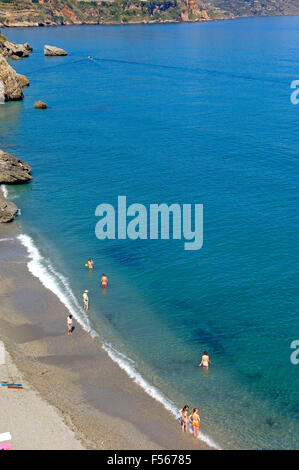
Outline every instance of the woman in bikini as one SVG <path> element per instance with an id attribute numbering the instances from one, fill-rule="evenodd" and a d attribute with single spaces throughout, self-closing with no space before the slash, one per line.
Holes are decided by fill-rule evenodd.
<path id="1" fill-rule="evenodd" d="M 208 351 L 205 351 L 202 357 L 201 364 L 200 362 L 199 367 L 201 367 L 208 368 L 211 363 L 209 356 L 207 352 Z"/>
<path id="2" fill-rule="evenodd" d="M 182 430 L 183 432 L 187 432 L 188 428 L 188 415 L 189 407 L 190 406 L 186 405 L 180 410 L 181 418 L 181 422 Z"/>
<path id="3" fill-rule="evenodd" d="M 93 269 L 93 261 L 90 257 L 88 261 L 87 260 L 88 269 L 91 270 Z"/>
<path id="4" fill-rule="evenodd" d="M 193 433 L 194 437 L 198 438 L 199 434 L 200 421 L 200 417 L 198 413 L 199 410 L 196 408 L 194 408 L 189 418 L 192 424 L 193 429 Z"/>

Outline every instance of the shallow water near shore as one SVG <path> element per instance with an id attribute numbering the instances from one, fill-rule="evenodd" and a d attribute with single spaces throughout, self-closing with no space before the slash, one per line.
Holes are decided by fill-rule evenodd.
<path id="1" fill-rule="evenodd" d="M 41 257 L 40 263 L 46 267 L 79 315 L 83 289 L 88 288 L 90 295 L 89 325 L 129 363 L 152 385 L 178 407 L 187 403 L 200 409 L 203 433 L 223 448 L 298 448 L 299 424 L 298 366 L 290 364 L 291 342 L 298 338 L 298 279 L 296 251 L 298 244 L 298 216 L 296 192 L 298 177 L 298 108 L 290 103 L 290 82 L 297 78 L 299 17 L 280 17 L 179 25 L 80 27 L 9 30 L 9 40 L 28 42 L 35 48 L 30 58 L 13 64 L 18 72 L 27 74 L 31 82 L 23 103 L 10 103 L 0 107 L 0 147 L 22 158 L 33 166 L 34 183 L 7 189 L 9 197 L 23 210 L 19 222 L 22 232 L 30 236 Z M 118 195 L 126 195 L 129 203 L 204 203 L 204 247 L 196 252 L 184 251 L 183 241 L 99 241 L 94 235 L 96 206 L 104 201 L 117 206 Z M 59 45 L 70 53 L 66 58 L 44 58 L 43 44 Z M 205 348 L 209 351 L 214 365 L 207 372 L 196 367 Z M 102 271 L 109 276 L 109 288 L 105 294 L 98 286 Z M 45 112 L 33 110 L 33 100 L 44 100 L 50 108 Z M 95 260 L 95 271 L 86 273 L 85 263 L 90 256 Z"/>

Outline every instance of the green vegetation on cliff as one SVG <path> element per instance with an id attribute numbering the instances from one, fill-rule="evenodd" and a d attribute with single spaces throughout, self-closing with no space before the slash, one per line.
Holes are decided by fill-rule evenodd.
<path id="1" fill-rule="evenodd" d="M 138 23 L 178 21 L 200 21 L 224 18 L 232 18 L 240 16 L 254 16 L 292 14 L 299 13 L 299 0 L 150 0 L 146 1 L 138 0 L 116 0 L 112 1 L 70 0 L 0 0 L 0 24 L 5 26 L 32 25 L 87 24 L 120 23 Z"/>

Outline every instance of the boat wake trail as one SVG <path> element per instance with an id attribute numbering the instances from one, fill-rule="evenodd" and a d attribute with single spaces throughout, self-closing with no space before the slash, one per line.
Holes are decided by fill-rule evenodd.
<path id="1" fill-rule="evenodd" d="M 122 59 L 106 58 L 101 58 L 93 57 L 89 59 L 98 64 L 107 62 L 108 63 L 113 63 L 123 65 L 128 65 L 141 67 L 148 68 L 169 70 L 199 75 L 205 74 L 209 75 L 226 77 L 230 79 L 247 80 L 266 82 L 274 83 L 279 84 L 285 84 L 287 80 L 283 79 L 277 79 L 270 76 L 269 77 L 246 74 L 237 74 L 224 71 L 199 67 L 194 68 L 181 66 L 175 66 L 138 61 L 130 61 Z"/>

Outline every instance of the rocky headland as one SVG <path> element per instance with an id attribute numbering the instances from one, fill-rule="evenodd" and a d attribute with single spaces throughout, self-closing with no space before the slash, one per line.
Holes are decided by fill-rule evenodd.
<path id="1" fill-rule="evenodd" d="M 17 74 L 17 72 L 10 66 L 5 58 L 0 54 L 0 102 L 22 100 L 24 96 L 22 88 L 29 85 L 29 80 L 25 76 Z"/>
<path id="2" fill-rule="evenodd" d="M 6 59 L 8 58 L 17 60 L 29 56 L 33 49 L 28 43 L 22 44 L 16 44 L 10 41 L 0 33 L 0 102 L 22 100 L 24 96 L 22 90 L 23 87 L 29 86 L 29 81 L 27 77 L 16 72 L 8 63 Z"/>
<path id="3" fill-rule="evenodd" d="M 24 96 L 22 88 L 29 86 L 29 79 L 24 75 L 19 74 L 7 63 L 7 58 L 16 59 L 27 57 L 31 53 L 32 49 L 29 44 L 20 45 L 12 42 L 2 35 L 0 35 L 0 103 L 11 101 L 22 100 Z M 24 184 L 32 180 L 31 171 L 31 167 L 24 161 L 0 149 L 0 185 Z M 19 211 L 18 207 L 13 203 L 7 200 L 4 193 L 0 189 L 0 223 L 4 223 L 11 222 Z"/>

